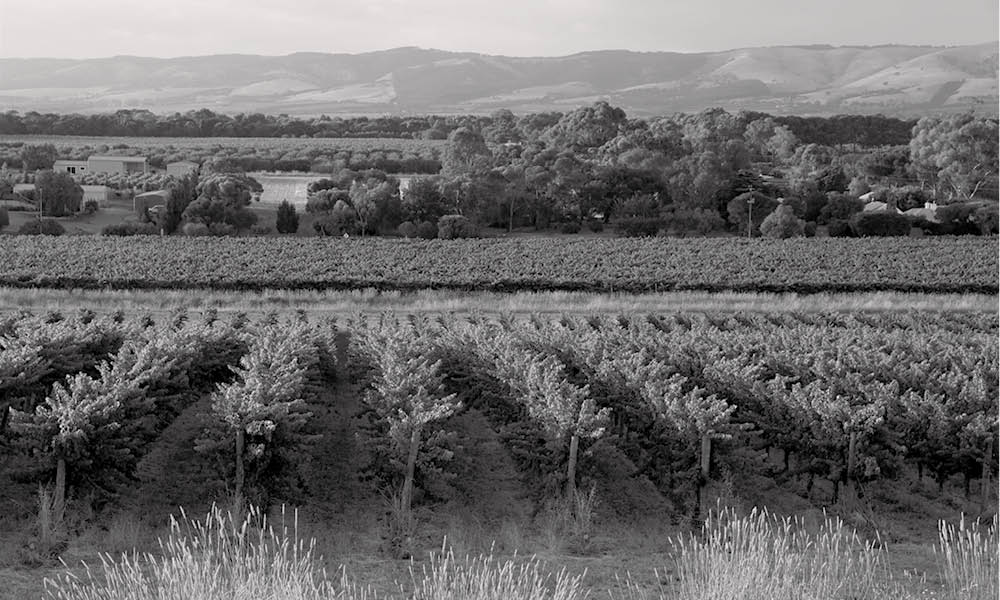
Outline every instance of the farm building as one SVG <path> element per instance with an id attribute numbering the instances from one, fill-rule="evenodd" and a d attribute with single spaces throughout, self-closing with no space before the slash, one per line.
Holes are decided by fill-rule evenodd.
<path id="1" fill-rule="evenodd" d="M 80 185 L 84 192 L 82 200 L 84 203 L 91 200 L 97 201 L 99 206 L 104 206 L 111 197 L 111 191 L 109 187 L 102 185 Z"/>
<path id="2" fill-rule="evenodd" d="M 148 172 L 147 157 L 137 156 L 89 156 L 87 163 L 87 171 L 94 173 L 143 173 Z"/>
<path id="3" fill-rule="evenodd" d="M 88 163 L 87 161 L 73 160 L 56 160 L 53 166 L 53 170 L 56 172 L 64 172 L 72 174 L 81 174 L 87 172 Z"/>
<path id="4" fill-rule="evenodd" d="M 190 161 L 179 161 L 175 162 L 167 163 L 166 169 L 167 175 L 178 177 L 183 177 L 188 174 L 198 170 L 199 166 L 198 164 Z"/>
<path id="5" fill-rule="evenodd" d="M 166 206 L 171 196 L 170 190 L 156 190 L 139 194 L 134 197 L 133 205 L 135 214 L 141 218 L 146 218 L 148 209 L 160 205 Z"/>

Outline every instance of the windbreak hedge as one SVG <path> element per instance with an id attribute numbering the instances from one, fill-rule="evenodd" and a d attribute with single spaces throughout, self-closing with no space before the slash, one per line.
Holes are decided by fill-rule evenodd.
<path id="1" fill-rule="evenodd" d="M 998 293 L 997 238 L 911 238 L 748 240 L 740 238 L 567 240 L 554 238 L 433 240 L 296 238 L 64 237 L 0 236 L 0 285 L 23 287 L 77 288 L 262 289 L 341 289 L 372 288 L 392 290 L 439 289 L 509 291 L 536 290 L 570 290 L 616 292 L 651 292 L 677 290 L 791 292 L 881 291 Z"/>

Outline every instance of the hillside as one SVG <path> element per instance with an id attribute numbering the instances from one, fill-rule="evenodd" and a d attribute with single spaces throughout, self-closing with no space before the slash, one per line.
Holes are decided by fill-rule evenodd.
<path id="1" fill-rule="evenodd" d="M 604 98 L 636 115 L 691 111 L 713 106 L 788 114 L 878 113 L 902 115 L 961 110 L 976 106 L 978 111 L 997 112 L 998 52 L 996 43 L 957 47 L 901 46 L 853 47 L 812 46 L 747 48 L 721 52 L 686 54 L 665 52 L 595 51 L 560 57 L 507 57 L 406 47 L 362 54 L 297 53 L 286 56 L 223 55 L 163 59 L 126 56 L 96 59 L 0 59 L 0 106 L 20 111 L 103 112 L 120 108 L 146 108 L 157 112 L 180 111 L 205 107 L 224 112 L 258 112 L 303 115 L 327 113 L 378 114 L 489 112 L 502 107 L 521 112 L 571 109 Z"/>

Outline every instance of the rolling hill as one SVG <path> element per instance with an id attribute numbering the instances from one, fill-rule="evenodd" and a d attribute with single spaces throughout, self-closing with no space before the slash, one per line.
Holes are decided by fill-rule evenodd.
<path id="1" fill-rule="evenodd" d="M 809 46 L 747 48 L 721 52 L 688 54 L 664 52 L 596 51 L 561 57 L 509 57 L 413 48 L 403 48 L 360 54 L 297 53 L 286 56 L 223 55 L 165 59 L 124 56 L 96 59 L 0 58 L 0 109 L 49 112 L 106 112 L 121 108 L 146 108 L 158 113 L 204 108 L 224 112 L 261 112 L 299 115 L 330 114 L 487 113 L 502 107 L 518 112 L 565 110 L 603 98 L 635 115 L 662 114 L 718 106 L 786 114 L 874 113 L 912 115 L 977 108 L 982 113 L 997 114 L 998 46 L 994 43 L 958 47 L 901 46 L 853 47 Z"/>

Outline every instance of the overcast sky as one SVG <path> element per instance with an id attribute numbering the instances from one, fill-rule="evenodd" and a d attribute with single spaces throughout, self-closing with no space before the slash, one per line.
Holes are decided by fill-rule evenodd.
<path id="1" fill-rule="evenodd" d="M 644 51 L 711 51 L 753 46 L 804 44 L 860 45 L 897 44 L 960 45 L 998 40 L 998 0 L 372 0 L 0 0 L 0 57 L 54 57 L 79 58 L 127 55 L 166 57 L 232 53 L 278 55 L 304 51 L 355 53 L 406 46 L 518 56 L 552 56 L 597 49 L 626 49 Z"/>

